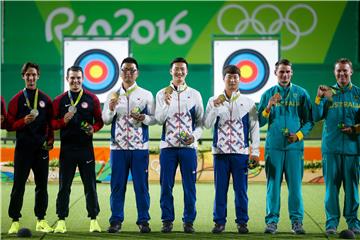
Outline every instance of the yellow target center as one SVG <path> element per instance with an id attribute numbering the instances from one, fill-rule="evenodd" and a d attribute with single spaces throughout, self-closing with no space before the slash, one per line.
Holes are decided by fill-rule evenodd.
<path id="1" fill-rule="evenodd" d="M 95 65 L 91 67 L 90 71 L 90 75 L 94 78 L 98 78 L 103 74 L 103 70 L 99 65 Z"/>
<path id="2" fill-rule="evenodd" d="M 247 78 L 251 77 L 253 73 L 253 72 L 252 68 L 248 65 L 245 65 L 240 68 L 241 76 L 241 77 L 246 79 Z"/>

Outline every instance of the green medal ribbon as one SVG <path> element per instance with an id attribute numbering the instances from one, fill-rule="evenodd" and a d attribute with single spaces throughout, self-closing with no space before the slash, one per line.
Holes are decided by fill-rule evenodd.
<path id="1" fill-rule="evenodd" d="M 34 99 L 33 108 L 31 106 L 29 98 L 25 87 L 23 90 L 23 93 L 25 97 L 26 103 L 29 109 L 31 109 L 37 110 L 38 100 L 38 89 L 36 89 L 35 95 Z"/>
<path id="2" fill-rule="evenodd" d="M 71 104 L 71 105 L 75 107 L 79 102 L 83 94 L 83 89 L 81 89 L 81 90 L 75 102 L 74 104 L 74 102 L 70 91 L 69 89 L 68 94 Z"/>
<path id="3" fill-rule="evenodd" d="M 135 87 L 127 91 L 123 94 L 119 95 L 121 96 L 125 96 L 128 97 L 130 94 L 136 90 L 138 86 L 135 86 Z"/>

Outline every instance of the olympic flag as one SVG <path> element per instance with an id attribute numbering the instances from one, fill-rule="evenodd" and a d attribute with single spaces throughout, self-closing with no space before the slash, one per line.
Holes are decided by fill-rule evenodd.
<path id="1" fill-rule="evenodd" d="M 64 39 L 64 91 L 68 91 L 69 87 L 66 80 L 66 72 L 68 68 L 74 65 L 82 67 L 84 74 L 83 88 L 96 94 L 101 103 L 105 102 L 109 91 L 113 89 L 119 89 L 121 85 L 121 81 L 119 81 L 119 76 L 120 66 L 119 66 L 123 59 L 129 56 L 129 39 L 103 40 L 68 40 Z"/>
<path id="2" fill-rule="evenodd" d="M 275 68 L 274 66 L 279 58 L 279 44 L 278 40 L 215 40 L 213 43 L 213 48 L 214 78 L 213 77 L 214 91 L 215 95 L 221 94 L 224 89 L 224 85 L 222 73 L 223 67 L 227 65 L 235 65 L 240 69 L 241 75 L 239 87 L 240 92 L 256 102 L 259 102 L 262 94 L 264 92 L 269 88 L 275 85 L 277 82 L 274 72 Z"/>

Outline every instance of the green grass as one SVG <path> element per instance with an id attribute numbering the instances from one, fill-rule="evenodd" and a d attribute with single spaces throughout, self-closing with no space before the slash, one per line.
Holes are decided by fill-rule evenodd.
<path id="1" fill-rule="evenodd" d="M 34 234 L 32 238 L 45 239 L 101 239 L 105 238 L 140 239 L 211 239 L 234 239 L 240 237 L 236 232 L 233 189 L 229 186 L 228 207 L 228 220 L 225 234 L 215 235 L 210 233 L 213 226 L 212 217 L 212 212 L 214 196 L 214 184 L 208 183 L 197 184 L 197 218 L 194 224 L 197 233 L 191 235 L 182 233 L 182 225 L 181 221 L 183 206 L 183 195 L 181 183 L 177 183 L 174 188 L 175 210 L 176 219 L 174 223 L 174 232 L 170 234 L 160 234 L 161 224 L 161 213 L 159 205 L 160 188 L 159 183 L 150 183 L 151 204 L 150 213 L 152 218 L 150 222 L 152 232 L 146 235 L 138 233 L 138 229 L 135 223 L 137 214 L 132 184 L 128 183 L 125 206 L 125 217 L 122 232 L 118 234 L 112 235 L 105 232 L 93 234 L 88 232 L 89 224 L 86 210 L 82 184 L 77 182 L 73 184 L 70 202 L 70 214 L 66 220 L 68 233 L 64 234 L 41 234 L 35 232 L 35 217 L 33 212 L 34 196 L 34 183 L 27 184 L 20 223 L 22 227 L 30 228 Z M 323 203 L 324 197 L 324 185 L 303 184 L 303 190 L 305 210 L 304 226 L 308 234 L 304 236 L 294 236 L 290 231 L 290 223 L 287 210 L 287 189 L 285 184 L 282 188 L 281 205 L 281 214 L 279 226 L 279 233 L 273 236 L 269 236 L 262 233 L 264 228 L 266 185 L 259 183 L 250 183 L 248 192 L 249 198 L 249 213 L 250 219 L 248 224 L 251 233 L 243 237 L 254 239 L 266 239 L 270 238 L 285 239 L 291 238 L 314 239 L 326 238 L 323 232 L 324 228 L 325 216 Z M 6 234 L 11 222 L 7 215 L 7 211 L 12 183 L 1 183 L 2 200 L 1 205 L 1 239 L 12 239 L 16 238 Z M 97 184 L 101 212 L 98 217 L 99 222 L 103 230 L 107 230 L 110 213 L 109 204 L 110 188 L 109 184 Z M 46 218 L 52 226 L 57 219 L 55 212 L 55 205 L 58 188 L 58 183 L 49 183 L 49 204 Z M 341 219 L 339 230 L 347 228 L 345 222 Z M 341 194 L 341 204 L 344 198 Z"/>

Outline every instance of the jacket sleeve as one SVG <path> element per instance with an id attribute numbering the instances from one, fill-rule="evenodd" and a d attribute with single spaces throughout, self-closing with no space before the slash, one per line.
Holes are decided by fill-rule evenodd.
<path id="1" fill-rule="evenodd" d="M 315 122 L 317 122 L 325 118 L 326 117 L 326 113 L 328 109 L 327 99 L 325 98 L 321 98 L 317 96 L 316 95 L 315 101 L 313 105 L 312 111 L 313 117 Z"/>
<path id="2" fill-rule="evenodd" d="M 156 120 L 154 115 L 155 113 L 155 107 L 153 95 L 152 95 L 150 91 L 147 95 L 146 100 L 146 102 L 147 114 L 145 114 L 145 118 L 143 122 L 143 124 L 148 125 L 148 126 L 156 124 Z"/>
<path id="3" fill-rule="evenodd" d="M 214 106 L 213 101 L 214 98 L 212 96 L 208 101 L 204 118 L 204 126 L 207 128 L 212 128 L 214 125 L 216 121 L 218 113 L 217 108 Z"/>
<path id="4" fill-rule="evenodd" d="M 103 122 L 107 125 L 111 124 L 115 115 L 116 115 L 116 112 L 109 109 L 109 105 L 110 99 L 112 95 L 112 93 L 110 93 L 107 97 L 106 103 L 105 101 L 103 108 L 102 115 Z"/>
<path id="5" fill-rule="evenodd" d="M 261 127 L 267 124 L 269 120 L 270 112 L 269 114 L 266 110 L 266 108 L 268 104 L 269 99 L 267 97 L 267 92 L 265 92 L 261 97 L 260 104 L 259 102 L 258 109 L 258 115 L 259 123 L 260 127 Z"/>
<path id="6" fill-rule="evenodd" d="M 196 100 L 195 98 L 196 103 L 195 112 L 195 129 L 192 133 L 195 139 L 196 140 L 200 139 L 201 135 L 202 135 L 203 127 L 202 120 L 203 122 L 204 111 L 202 99 L 201 95 L 197 92 L 196 96 L 195 94 Z"/>
<path id="7" fill-rule="evenodd" d="M 260 130 L 258 118 L 258 113 L 254 102 L 252 102 L 251 105 L 252 105 L 249 113 L 250 125 L 250 129 L 251 149 L 251 155 L 258 156 L 259 158 L 260 153 L 260 149 L 259 151 L 260 145 Z"/>
<path id="8" fill-rule="evenodd" d="M 103 127 L 104 123 L 102 117 L 100 103 L 99 99 L 94 95 L 93 97 L 94 103 L 94 113 L 93 111 L 94 119 L 93 127 L 94 129 L 94 133 L 98 131 Z"/>
<path id="9" fill-rule="evenodd" d="M 60 116 L 60 99 L 58 96 L 53 102 L 53 117 L 51 121 L 51 125 L 54 130 L 60 129 L 65 127 L 66 125 L 64 121 L 64 118 Z"/>
<path id="10" fill-rule="evenodd" d="M 156 100 L 155 117 L 156 121 L 161 125 L 166 121 L 169 109 L 169 104 L 168 106 L 165 102 L 164 95 L 164 90 L 160 90 L 157 94 L 156 96 Z"/>
<path id="11" fill-rule="evenodd" d="M 299 140 L 302 140 L 304 136 L 307 136 L 313 128 L 314 124 L 312 112 L 312 107 L 310 98 L 307 92 L 305 92 L 303 96 L 304 101 L 303 102 L 301 109 L 301 120 L 302 126 L 296 134 L 298 136 Z"/>
<path id="12" fill-rule="evenodd" d="M 26 126 L 24 118 L 17 119 L 18 105 L 18 96 L 15 96 L 15 97 L 11 99 L 8 106 L 7 123 L 8 127 L 7 125 L 9 131 L 16 131 L 25 127 Z"/>
<path id="13" fill-rule="evenodd" d="M 51 122 L 53 118 L 53 105 L 52 100 L 48 97 L 47 107 L 46 111 L 47 127 L 47 140 L 46 140 L 48 144 L 53 144 L 54 142 L 54 131 Z"/>

